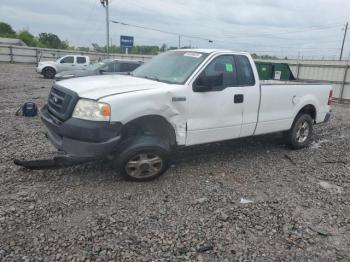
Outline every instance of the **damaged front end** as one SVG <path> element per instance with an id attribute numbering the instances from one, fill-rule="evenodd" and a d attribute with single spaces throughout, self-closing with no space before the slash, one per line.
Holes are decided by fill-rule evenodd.
<path id="1" fill-rule="evenodd" d="M 78 99 L 74 92 L 58 86 L 54 86 L 50 92 L 48 104 L 44 106 L 40 113 L 41 118 L 47 129 L 47 137 L 52 144 L 60 151 L 64 152 L 65 155 L 52 158 L 54 159 L 32 160 L 14 160 L 15 164 L 31 169 L 43 169 L 59 167 L 65 167 L 106 158 L 116 150 L 117 146 L 120 142 L 122 129 L 123 125 L 119 122 L 99 121 L 91 121 L 72 117 L 73 111 Z"/>

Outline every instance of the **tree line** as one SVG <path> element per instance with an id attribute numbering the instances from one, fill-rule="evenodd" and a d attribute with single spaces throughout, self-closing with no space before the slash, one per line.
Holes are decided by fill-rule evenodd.
<path id="1" fill-rule="evenodd" d="M 22 30 L 18 32 L 15 31 L 9 24 L 2 22 L 0 22 L 0 37 L 13 38 L 19 39 L 23 41 L 27 46 L 36 47 L 48 48 L 61 49 L 72 49 L 69 45 L 68 41 L 63 41 L 56 35 L 52 33 L 40 33 L 37 37 L 32 34 L 27 30 Z"/>

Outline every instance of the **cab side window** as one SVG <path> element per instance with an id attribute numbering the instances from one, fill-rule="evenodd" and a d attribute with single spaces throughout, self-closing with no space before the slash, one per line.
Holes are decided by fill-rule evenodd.
<path id="1" fill-rule="evenodd" d="M 86 57 L 77 57 L 77 63 L 80 64 L 85 64 L 86 62 Z"/>
<path id="2" fill-rule="evenodd" d="M 137 68 L 138 65 L 135 63 L 121 63 L 120 70 L 120 72 L 130 72 Z"/>
<path id="3" fill-rule="evenodd" d="M 74 57 L 72 56 L 66 56 L 68 57 L 64 57 L 60 62 L 61 63 L 74 63 Z"/>
<path id="4" fill-rule="evenodd" d="M 246 56 L 242 55 L 234 55 L 235 62 L 237 70 L 238 82 L 238 86 L 254 86 L 255 84 L 255 79 L 253 71 L 249 60 Z"/>
<path id="5" fill-rule="evenodd" d="M 237 85 L 238 81 L 237 77 L 237 73 L 235 63 L 232 55 L 223 55 L 216 58 L 212 61 L 210 63 L 201 74 L 198 80 L 201 81 L 205 81 L 208 83 L 197 83 L 203 85 L 207 85 L 211 86 L 211 91 L 220 91 L 228 87 L 232 87 Z"/>
<path id="6" fill-rule="evenodd" d="M 112 62 L 108 64 L 108 72 L 118 72 L 119 70 L 120 64 L 115 62 Z"/>
<path id="7" fill-rule="evenodd" d="M 132 71 L 139 67 L 141 64 L 137 63 L 129 63 L 129 71 Z"/>

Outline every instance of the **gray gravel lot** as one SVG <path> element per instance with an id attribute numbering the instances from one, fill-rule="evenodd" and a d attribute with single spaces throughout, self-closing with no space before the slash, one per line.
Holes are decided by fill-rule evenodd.
<path id="1" fill-rule="evenodd" d="M 315 127 L 315 141 L 310 148 L 294 151 L 287 149 L 278 134 L 195 147 L 177 152 L 171 169 L 159 179 L 148 183 L 136 183 L 123 181 L 106 162 L 97 162 L 59 170 L 29 171 L 13 165 L 13 158 L 42 158 L 55 154 L 55 150 L 44 137 L 45 130 L 38 117 L 32 118 L 17 117 L 13 114 L 23 101 L 35 101 L 42 107 L 46 100 L 51 83 L 35 73 L 33 65 L 13 64 L 0 64 L 0 261 L 105 261 L 109 260 L 126 261 L 333 261 L 350 261 L 350 152 L 350 107 L 334 105 L 334 116 L 329 124 Z M 240 203 L 242 198 L 254 203 Z"/>

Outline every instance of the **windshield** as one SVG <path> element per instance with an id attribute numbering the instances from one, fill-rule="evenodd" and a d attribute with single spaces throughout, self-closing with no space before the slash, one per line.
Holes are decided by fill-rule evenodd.
<path id="1" fill-rule="evenodd" d="M 170 83 L 175 84 L 183 84 L 197 67 L 200 64 L 204 61 L 208 54 L 198 52 L 186 51 L 171 51 L 159 55 L 154 58 L 150 61 L 141 66 L 135 70 L 132 74 L 133 76 L 151 79 L 158 81 Z"/>

